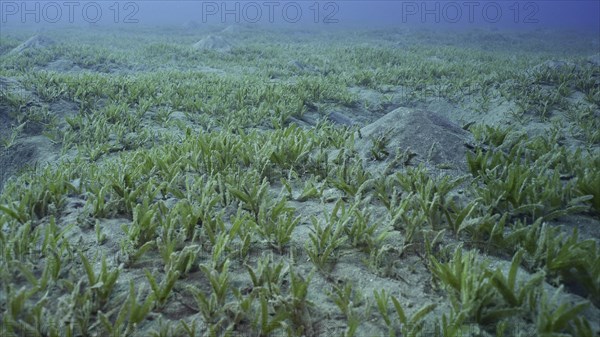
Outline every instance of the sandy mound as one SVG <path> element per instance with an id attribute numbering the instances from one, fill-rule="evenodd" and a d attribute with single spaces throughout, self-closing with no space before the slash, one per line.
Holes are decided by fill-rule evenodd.
<path id="1" fill-rule="evenodd" d="M 550 72 L 557 72 L 570 73 L 574 71 L 579 71 L 580 67 L 572 62 L 565 61 L 559 60 L 549 60 L 537 65 L 533 67 L 528 71 L 530 75 L 543 74 Z"/>
<path id="2" fill-rule="evenodd" d="M 376 140 L 385 137 L 385 150 L 389 155 L 383 157 L 375 167 L 380 169 L 386 167 L 394 157 L 398 150 L 403 153 L 407 150 L 417 155 L 409 162 L 414 165 L 420 163 L 433 167 L 446 167 L 455 169 L 466 170 L 465 158 L 467 149 L 465 145 L 471 142 L 471 134 L 444 117 L 428 111 L 405 108 L 399 108 L 389 113 L 373 123 L 363 127 L 360 131 L 360 136 L 357 140 L 357 148 L 363 159 L 371 162 L 375 161 L 372 151 Z"/>
<path id="3" fill-rule="evenodd" d="M 13 175 L 17 174 L 26 167 L 33 166 L 37 163 L 47 163 L 56 159 L 56 155 L 59 151 L 47 137 L 41 136 L 42 128 L 38 123 L 27 122 L 24 129 L 18 134 L 14 142 L 7 148 L 4 141 L 12 136 L 13 130 L 18 125 L 17 115 L 24 111 L 15 111 L 15 108 L 10 106 L 8 101 L 0 100 L 0 193 L 7 179 Z M 29 106 L 39 104 L 39 98 L 34 94 L 23 87 L 20 82 L 14 79 L 5 77 L 0 77 L 0 87 L 8 94 L 21 97 L 25 102 L 22 110 Z"/>
<path id="4" fill-rule="evenodd" d="M 182 28 L 187 29 L 197 29 L 201 27 L 202 25 L 198 22 L 194 20 L 189 20 L 191 21 L 188 21 L 184 24 L 183 24 Z"/>
<path id="5" fill-rule="evenodd" d="M 55 44 L 53 40 L 47 37 L 40 35 L 35 35 L 18 46 L 13 49 L 10 53 L 16 53 L 20 54 L 28 50 L 40 49 L 44 49 L 49 47 Z"/>
<path id="6" fill-rule="evenodd" d="M 222 30 L 221 32 L 224 34 L 234 35 L 237 34 L 241 33 L 242 29 L 239 25 L 230 25 Z"/>
<path id="7" fill-rule="evenodd" d="M 59 72 L 78 72 L 82 70 L 82 69 L 73 62 L 69 60 L 63 59 L 62 58 L 48 64 L 45 69 L 48 70 Z"/>
<path id="8" fill-rule="evenodd" d="M 9 148 L 0 147 L 0 193 L 2 190 L 7 180 L 14 175 L 18 175 L 24 169 L 30 168 L 37 165 L 42 167 L 56 161 L 58 158 L 59 149 L 47 138 L 43 136 L 36 136 L 24 138 L 14 145 Z"/>
<path id="9" fill-rule="evenodd" d="M 587 59 L 588 63 L 589 63 L 593 66 L 600 67 L 600 53 L 591 56 Z"/>
<path id="10" fill-rule="evenodd" d="M 228 52 L 232 49 L 232 45 L 227 41 L 221 37 L 213 35 L 210 35 L 194 44 L 193 48 L 197 50 L 212 50 L 222 52 Z"/>
<path id="11" fill-rule="evenodd" d="M 30 91 L 24 88 L 19 81 L 8 77 L 0 77 L 0 87 L 5 94 L 11 96 L 15 99 L 21 100 L 23 105 L 21 108 L 24 109 L 29 105 L 38 101 L 37 97 Z M 3 97 L 0 101 L 0 139 L 9 134 L 11 127 L 17 123 L 16 116 L 21 112 L 16 108 L 9 104 L 9 100 Z"/>
<path id="12" fill-rule="evenodd" d="M 288 66 L 295 71 L 299 73 L 310 73 L 314 74 L 318 73 L 318 68 L 315 67 L 309 64 L 296 60 L 292 60 L 288 62 Z"/>

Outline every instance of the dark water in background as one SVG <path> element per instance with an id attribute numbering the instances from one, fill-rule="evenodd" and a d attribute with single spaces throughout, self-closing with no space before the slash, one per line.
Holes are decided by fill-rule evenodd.
<path id="1" fill-rule="evenodd" d="M 10 28 L 31 25 L 43 26 L 54 25 L 96 24 L 117 25 L 142 25 L 179 24 L 190 21 L 200 24 L 225 24 L 288 25 L 304 27 L 352 26 L 400 26 L 405 27 L 424 26 L 441 29 L 474 28 L 486 27 L 494 29 L 574 29 L 600 34 L 600 1 L 594 0 L 564 1 L 545 0 L 531 1 L 472 1 L 468 0 L 458 1 L 358 1 L 348 0 L 326 1 L 206 1 L 193 0 L 159 1 L 19 1 L 2 0 L 0 8 L 0 22 L 3 28 Z"/>

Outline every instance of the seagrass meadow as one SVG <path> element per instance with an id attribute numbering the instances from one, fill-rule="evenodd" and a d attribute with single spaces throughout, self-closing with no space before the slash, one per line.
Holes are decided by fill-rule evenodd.
<path id="1" fill-rule="evenodd" d="M 118 32 L 101 26 L 83 30 L 66 27 L 42 32 L 3 30 L 0 48 L 0 336 L 446 336 L 600 336 L 600 60 L 598 37 L 547 30 L 503 32 L 484 29 L 444 32 L 412 29 L 272 29 L 243 26 L 133 27 Z"/>

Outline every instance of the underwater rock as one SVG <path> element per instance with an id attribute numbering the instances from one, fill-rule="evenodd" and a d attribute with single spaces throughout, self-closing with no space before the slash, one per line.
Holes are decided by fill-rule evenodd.
<path id="1" fill-rule="evenodd" d="M 43 49 L 47 48 L 55 44 L 53 40 L 45 36 L 39 35 L 35 35 L 18 46 L 13 49 L 10 53 L 16 53 L 20 54 L 26 51 L 26 50 Z"/>
<path id="2" fill-rule="evenodd" d="M 194 44 L 193 48 L 197 50 L 212 50 L 222 52 L 228 52 L 232 49 L 232 45 L 227 41 L 221 37 L 213 35 L 210 35 Z"/>
<path id="3" fill-rule="evenodd" d="M 411 166 L 422 162 L 428 166 L 442 166 L 466 171 L 466 154 L 467 148 L 465 144 L 472 142 L 472 135 L 444 117 L 429 111 L 401 107 L 392 111 L 376 121 L 362 128 L 356 142 L 358 151 L 364 160 L 370 162 L 375 161 L 372 150 L 375 150 L 375 143 L 377 139 L 383 140 L 383 144 L 388 155 L 379 161 L 384 167 L 394 159 L 396 152 L 404 153 L 408 151 L 416 156 L 410 161 Z"/>

